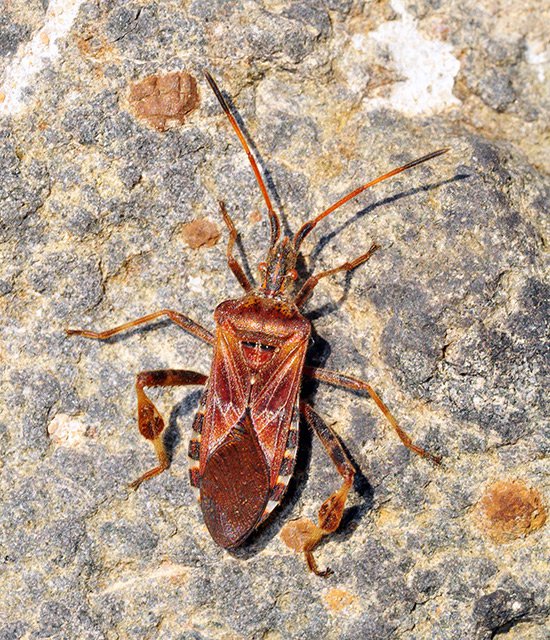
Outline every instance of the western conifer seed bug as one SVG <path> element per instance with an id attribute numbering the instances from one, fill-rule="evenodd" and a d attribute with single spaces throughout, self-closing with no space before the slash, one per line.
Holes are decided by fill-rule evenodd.
<path id="1" fill-rule="evenodd" d="M 172 369 L 140 372 L 137 376 L 136 385 L 139 431 L 154 446 L 159 464 L 145 473 L 130 485 L 135 490 L 143 481 L 158 475 L 169 467 L 170 461 L 163 439 L 165 422 L 144 390 L 148 387 L 201 385 L 205 387 L 192 427 L 193 433 L 188 448 L 190 484 L 197 489 L 205 523 L 214 541 L 226 549 L 238 547 L 265 521 L 284 495 L 295 465 L 300 415 L 318 436 L 342 479 L 342 485 L 321 506 L 316 524 L 306 520 L 282 533 L 289 547 L 304 553 L 309 569 L 319 575 L 328 575 L 329 571 L 318 570 L 312 551 L 321 539 L 339 528 L 348 493 L 354 481 L 355 470 L 337 436 L 300 395 L 301 381 L 305 377 L 346 389 L 368 393 L 406 447 L 437 463 L 440 459 L 414 444 L 370 385 L 355 377 L 304 364 L 311 331 L 310 321 L 303 316 L 301 310 L 320 280 L 340 272 L 351 271 L 368 260 L 379 247 L 374 243 L 366 253 L 350 261 L 307 278 L 298 288 L 293 286 L 297 278 L 296 264 L 301 244 L 321 220 L 371 186 L 445 153 L 447 149 L 438 150 L 397 168 L 357 188 L 315 217 L 304 223 L 293 237 L 283 236 L 279 216 L 274 209 L 261 173 L 245 137 L 213 78 L 206 71 L 205 76 L 247 155 L 266 204 L 270 225 L 270 243 L 266 261 L 260 264 L 261 284 L 255 288 L 233 254 L 237 230 L 222 201 L 218 204 L 229 231 L 227 250 L 228 266 L 244 290 L 243 297 L 222 302 L 214 312 L 215 333 L 176 311 L 163 309 L 104 332 L 69 329 L 68 334 L 103 340 L 134 327 L 165 317 L 215 349 L 209 376 L 189 370 Z"/>

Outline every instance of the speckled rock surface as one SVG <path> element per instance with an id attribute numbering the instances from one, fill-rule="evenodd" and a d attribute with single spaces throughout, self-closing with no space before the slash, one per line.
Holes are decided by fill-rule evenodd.
<path id="1" fill-rule="evenodd" d="M 548 45 L 540 3 L 316 0 L 295 2 L 66 0 L 14 1 L 0 3 L 0 368 L 0 639 L 336 639 L 485 640 L 495 636 L 523 640 L 546 639 L 548 558 L 546 457 L 548 449 L 548 284 L 545 255 L 548 244 Z M 335 570 L 332 578 L 316 578 L 279 539 L 280 528 L 291 518 L 312 517 L 340 481 L 319 443 L 304 429 L 297 473 L 283 506 L 241 552 L 231 554 L 216 547 L 208 535 L 187 479 L 186 446 L 199 390 L 151 392 L 170 425 L 166 436 L 174 453 L 172 469 L 131 493 L 126 484 L 152 465 L 155 454 L 136 429 L 134 379 L 139 370 L 173 367 L 208 372 L 210 348 L 165 322 L 102 343 L 65 336 L 66 327 L 108 328 L 164 307 L 180 310 L 211 328 L 214 305 L 240 291 L 225 262 L 225 233 L 216 202 L 223 197 L 240 231 L 251 274 L 264 256 L 268 231 L 262 199 L 245 156 L 200 72 L 205 66 L 216 76 L 250 133 L 288 229 L 293 229 L 364 181 L 436 148 L 451 147 L 449 154 L 369 190 L 322 223 L 304 246 L 304 268 L 321 271 L 362 252 L 375 240 L 383 247 L 361 270 L 321 282 L 306 310 L 316 329 L 310 360 L 370 380 L 416 442 L 445 457 L 441 469 L 407 452 L 368 398 L 323 386 L 304 389 L 318 411 L 340 435 L 360 472 L 341 529 L 317 549 L 318 562 Z M 197 78 L 199 106 L 165 131 L 154 130 L 129 108 L 130 87 L 148 76 L 178 71 Z M 188 224 L 208 220 L 208 241 L 190 242 Z M 486 506 L 497 482 L 508 488 L 494 508 Z"/>

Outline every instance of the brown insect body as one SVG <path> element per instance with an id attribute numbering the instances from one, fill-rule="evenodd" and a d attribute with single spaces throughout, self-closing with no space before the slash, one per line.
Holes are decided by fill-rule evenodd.
<path id="1" fill-rule="evenodd" d="M 200 439 L 191 441 L 190 449 L 199 459 L 198 466 L 192 466 L 190 472 L 191 481 L 200 490 L 201 506 L 206 524 L 214 540 L 223 547 L 237 547 L 269 514 L 282 498 L 294 467 L 298 429 L 298 399 L 306 351 L 311 331 L 310 322 L 280 293 L 269 295 L 262 289 L 246 294 L 243 298 L 222 302 L 215 311 L 216 337 L 214 356 L 205 399 Z M 267 267 L 266 275 L 270 275 L 270 266 L 281 268 L 278 263 Z"/>
<path id="2" fill-rule="evenodd" d="M 271 228 L 271 238 L 267 261 L 259 266 L 262 273 L 262 284 L 255 289 L 232 253 L 238 232 L 221 201 L 221 212 L 230 233 L 227 251 L 228 265 L 245 291 L 243 297 L 222 302 L 215 310 L 215 334 L 178 312 L 164 309 L 107 331 L 71 330 L 67 333 L 95 339 L 106 339 L 120 332 L 161 317 L 167 317 L 182 328 L 215 348 L 209 376 L 186 370 L 145 371 L 137 375 L 138 423 L 141 434 L 154 444 L 159 464 L 132 483 L 133 488 L 168 468 L 170 461 L 163 440 L 164 421 L 143 389 L 151 386 L 206 385 L 193 425 L 193 435 L 188 446 L 190 483 L 198 490 L 205 523 L 215 542 L 225 548 L 238 547 L 265 520 L 284 495 L 294 467 L 298 440 L 298 424 L 301 415 L 320 439 L 343 481 L 341 487 L 326 499 L 319 511 L 318 524 L 302 519 L 285 525 L 281 535 L 289 547 L 304 552 L 310 570 L 323 576 L 329 571 L 319 572 L 311 551 L 321 539 L 338 529 L 355 470 L 337 436 L 300 396 L 301 381 L 305 376 L 343 388 L 368 393 L 394 428 L 404 445 L 416 453 L 437 462 L 438 458 L 412 443 L 372 387 L 362 380 L 324 369 L 309 367 L 304 363 L 312 326 L 300 311 L 320 279 L 344 271 L 349 271 L 366 262 L 379 247 L 375 244 L 360 257 L 334 268 L 309 277 L 295 294 L 287 285 L 298 278 L 295 267 L 301 243 L 322 219 L 369 187 L 445 152 L 440 150 L 413 161 L 361 186 L 303 225 L 293 237 L 281 237 L 281 225 L 247 141 L 212 77 L 206 72 L 207 79 L 246 152 L 267 206 Z"/>

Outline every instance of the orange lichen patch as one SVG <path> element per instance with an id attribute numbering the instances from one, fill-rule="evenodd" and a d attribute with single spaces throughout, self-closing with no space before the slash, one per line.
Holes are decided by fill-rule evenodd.
<path id="1" fill-rule="evenodd" d="M 77 36 L 75 39 L 76 44 L 81 54 L 86 57 L 91 57 L 97 60 L 98 59 L 106 56 L 113 51 L 113 47 L 107 40 L 96 33 L 92 34 L 87 34 L 84 36 Z"/>
<path id="2" fill-rule="evenodd" d="M 194 77 L 185 72 L 174 72 L 163 75 L 152 75 L 130 86 L 129 102 L 137 117 L 146 121 L 159 131 L 165 131 L 169 122 L 176 122 L 183 123 L 187 115 L 197 107 L 199 101 L 196 81 Z"/>
<path id="3" fill-rule="evenodd" d="M 342 589 L 333 588 L 323 595 L 323 599 L 328 609 L 334 612 L 339 612 L 354 604 L 357 600 L 356 596 Z"/>
<path id="4" fill-rule="evenodd" d="M 510 541 L 529 534 L 544 526 L 547 516 L 540 493 L 536 490 L 529 487 L 523 482 L 519 480 L 499 481 L 489 487 L 478 504 L 482 528 L 495 542 L 501 543 Z"/>
<path id="5" fill-rule="evenodd" d="M 198 218 L 182 226 L 182 232 L 183 238 L 187 245 L 194 249 L 205 246 L 210 247 L 214 246 L 217 242 L 220 236 L 220 232 L 217 225 L 213 222 L 204 218 Z"/>
<path id="6" fill-rule="evenodd" d="M 280 536 L 284 543 L 291 549 L 295 551 L 303 551 L 305 542 L 317 528 L 317 527 L 312 521 L 304 517 L 289 522 L 284 525 L 281 531 Z"/>

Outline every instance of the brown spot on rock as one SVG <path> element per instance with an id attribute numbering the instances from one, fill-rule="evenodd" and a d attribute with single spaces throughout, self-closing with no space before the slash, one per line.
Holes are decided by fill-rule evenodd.
<path id="1" fill-rule="evenodd" d="M 130 86 L 129 102 L 137 117 L 146 121 L 160 132 L 166 130 L 168 123 L 173 122 L 183 123 L 187 115 L 197 107 L 199 100 L 196 79 L 187 72 L 175 72 L 163 75 L 152 75 Z"/>
<path id="2" fill-rule="evenodd" d="M 249 214 L 249 219 L 251 223 L 257 223 L 261 221 L 262 219 L 262 215 L 259 210 L 255 209 Z"/>
<path id="3" fill-rule="evenodd" d="M 203 246 L 210 247 L 214 246 L 217 242 L 220 236 L 220 231 L 215 223 L 205 218 L 199 218 L 183 225 L 182 229 L 182 233 L 184 240 L 189 247 L 196 249 Z"/>
<path id="4" fill-rule="evenodd" d="M 540 493 L 536 490 L 529 487 L 522 481 L 518 480 L 511 481 L 498 481 L 489 487 L 478 504 L 482 527 L 493 540 L 500 543 L 507 542 L 529 534 L 543 526 L 547 516 Z"/>
<path id="5" fill-rule="evenodd" d="M 352 594 L 342 589 L 333 588 L 323 595 L 323 599 L 329 609 L 334 612 L 340 612 L 356 602 L 357 598 Z"/>
<path id="6" fill-rule="evenodd" d="M 113 52 L 113 47 L 106 39 L 96 32 L 92 33 L 88 29 L 88 33 L 82 36 L 77 36 L 75 40 L 80 53 L 85 57 L 89 57 L 96 61 L 105 58 Z"/>

